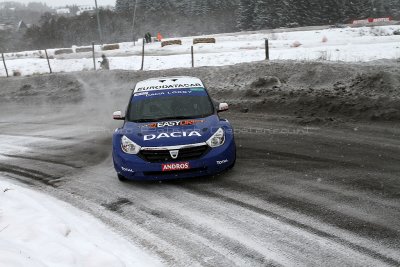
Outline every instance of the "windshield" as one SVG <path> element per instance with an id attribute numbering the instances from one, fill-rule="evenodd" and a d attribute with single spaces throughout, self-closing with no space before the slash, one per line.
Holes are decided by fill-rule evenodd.
<path id="1" fill-rule="evenodd" d="M 192 89 L 163 91 L 154 93 L 144 93 L 135 95 L 132 99 L 128 113 L 128 121 L 135 122 L 147 122 L 174 119 L 189 119 L 205 117 L 212 115 L 215 112 L 211 101 L 205 90 L 196 88 L 197 89 Z"/>

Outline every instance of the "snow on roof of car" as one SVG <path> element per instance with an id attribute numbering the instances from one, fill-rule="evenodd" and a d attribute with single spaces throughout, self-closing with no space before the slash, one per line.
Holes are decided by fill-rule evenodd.
<path id="1" fill-rule="evenodd" d="M 204 84 L 202 82 L 199 78 L 183 76 L 179 76 L 177 77 L 166 77 L 154 78 L 142 81 L 137 83 L 134 90 L 134 93 L 138 93 L 140 92 L 160 90 L 175 89 L 199 88 L 204 88 Z"/>

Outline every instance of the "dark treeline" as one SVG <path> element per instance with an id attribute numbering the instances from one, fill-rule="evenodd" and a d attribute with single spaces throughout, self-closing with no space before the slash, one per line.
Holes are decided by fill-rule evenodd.
<path id="1" fill-rule="evenodd" d="M 394 0 L 244 0 L 137 0 L 135 30 L 132 32 L 132 22 L 135 0 L 116 0 L 115 11 L 100 9 L 100 17 L 102 26 L 103 42 L 107 43 L 127 41 L 132 41 L 134 35 L 137 39 L 143 37 L 146 32 L 150 32 L 154 36 L 159 32 L 165 37 L 219 33 L 243 30 L 252 30 L 292 26 L 319 25 L 351 22 L 351 20 L 372 17 L 392 16 L 400 20 L 400 0 Z M 91 41 L 100 42 L 97 27 L 96 14 L 85 13 L 79 16 L 65 17 L 46 13 L 41 18 L 39 22 L 28 29 L 21 39 L 7 43 L 5 36 L 0 34 L 0 50 L 11 50 L 40 49 L 52 47 L 69 47 L 73 45 L 89 45 Z"/>
<path id="2" fill-rule="evenodd" d="M 271 0 L 239 0 L 237 25 L 238 29 L 243 30 L 274 28 L 286 26 L 293 26 L 297 25 L 302 26 L 320 25 L 340 23 L 349 23 L 355 19 L 361 19 L 369 17 L 386 17 L 390 16 L 399 18 L 400 14 L 400 0 L 283 0 L 279 1 Z"/>

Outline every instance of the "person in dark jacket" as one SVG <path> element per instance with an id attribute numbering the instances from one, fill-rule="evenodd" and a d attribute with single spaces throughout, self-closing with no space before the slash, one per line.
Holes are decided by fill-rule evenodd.
<path id="1" fill-rule="evenodd" d="M 109 70 L 110 69 L 109 64 L 109 62 L 106 56 L 103 53 L 102 58 L 103 59 L 100 63 L 100 68 L 105 70 Z"/>
<path id="2" fill-rule="evenodd" d="M 150 32 L 147 32 L 145 35 L 146 44 L 147 43 L 151 43 L 152 41 L 152 37 Z"/>

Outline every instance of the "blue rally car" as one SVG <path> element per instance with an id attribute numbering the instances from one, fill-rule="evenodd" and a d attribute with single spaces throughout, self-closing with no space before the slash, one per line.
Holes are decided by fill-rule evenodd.
<path id="1" fill-rule="evenodd" d="M 161 180 L 214 175 L 233 167 L 236 159 L 236 149 L 232 127 L 228 121 L 219 117 L 218 113 L 228 110 L 228 103 L 214 104 L 201 80 L 193 77 L 168 77 L 147 80 L 137 83 L 130 100 L 125 116 L 119 111 L 114 112 L 114 120 L 124 120 L 123 126 L 115 131 L 113 138 L 113 156 L 114 166 L 120 180 Z"/>

